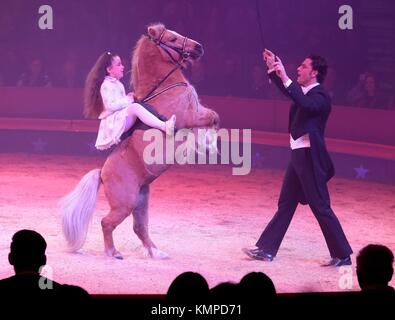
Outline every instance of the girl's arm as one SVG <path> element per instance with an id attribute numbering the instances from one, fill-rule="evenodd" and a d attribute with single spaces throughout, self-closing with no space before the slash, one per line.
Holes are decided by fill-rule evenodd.
<path id="1" fill-rule="evenodd" d="M 120 110 L 130 105 L 133 101 L 130 96 L 125 95 L 124 89 L 123 91 L 122 89 L 123 94 L 119 94 L 119 92 L 120 88 L 112 83 L 104 82 L 103 83 L 100 90 L 100 91 L 103 101 L 104 109 L 110 111 L 115 111 Z"/>

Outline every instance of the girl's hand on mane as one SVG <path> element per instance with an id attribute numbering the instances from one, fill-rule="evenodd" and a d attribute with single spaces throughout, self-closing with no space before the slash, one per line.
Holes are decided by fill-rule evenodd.
<path id="1" fill-rule="evenodd" d="M 133 103 L 135 98 L 134 97 L 134 93 L 132 92 L 130 92 L 126 95 L 129 96 L 131 99 Z"/>

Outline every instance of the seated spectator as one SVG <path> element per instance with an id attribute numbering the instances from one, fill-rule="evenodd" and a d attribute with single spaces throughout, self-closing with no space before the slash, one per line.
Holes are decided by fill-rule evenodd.
<path id="1" fill-rule="evenodd" d="M 240 290 L 241 295 L 244 300 L 254 302 L 258 302 L 261 304 L 269 304 L 275 301 L 276 295 L 276 290 L 274 285 L 271 279 L 265 273 L 259 272 L 252 272 L 245 275 L 241 280 L 239 284 Z"/>
<path id="2" fill-rule="evenodd" d="M 39 58 L 33 58 L 30 63 L 27 72 L 23 73 L 20 77 L 17 83 L 17 86 L 38 87 L 51 87 L 51 82 L 49 76 L 44 72 L 43 61 Z"/>
<path id="3" fill-rule="evenodd" d="M 237 284 L 230 282 L 223 282 L 210 289 L 210 303 L 215 304 L 236 304 L 240 303 L 240 299 L 239 288 L 238 284 Z"/>
<path id="4" fill-rule="evenodd" d="M 245 309 L 245 313 L 248 317 L 259 314 L 268 316 L 275 308 L 272 307 L 276 301 L 276 290 L 274 285 L 272 281 L 265 273 L 259 272 L 250 272 L 243 277 L 240 281 L 239 286 L 241 301 Z"/>
<path id="5" fill-rule="evenodd" d="M 46 264 L 46 257 L 45 252 L 47 244 L 44 238 L 38 233 L 32 230 L 20 230 L 13 235 L 8 257 L 9 263 L 14 267 L 15 275 L 6 279 L 0 280 L 0 290 L 19 291 L 24 294 L 38 294 L 52 292 L 41 289 L 39 282 L 43 285 L 55 290 L 55 291 L 61 287 L 59 283 L 41 276 L 40 273 L 40 268 Z"/>
<path id="6" fill-rule="evenodd" d="M 203 276 L 198 273 L 192 272 L 184 272 L 175 278 L 171 284 L 167 292 L 166 297 L 167 302 L 171 304 L 193 304 L 204 303 L 208 301 L 209 295 L 209 287 L 207 282 Z"/>
<path id="7" fill-rule="evenodd" d="M 347 103 L 352 106 L 358 107 L 375 108 L 385 108 L 386 105 L 384 99 L 378 91 L 378 89 L 375 76 L 371 73 L 364 73 L 360 75 L 358 83 L 352 88 L 347 97 Z"/>
<path id="8" fill-rule="evenodd" d="M 360 251 L 356 259 L 357 266 L 356 267 L 358 282 L 362 291 L 368 291 L 395 292 L 393 287 L 388 285 L 392 278 L 394 272 L 393 268 L 394 256 L 391 250 L 387 246 L 373 244 L 369 244 Z"/>
<path id="9" fill-rule="evenodd" d="M 394 255 L 388 247 L 381 245 L 371 244 L 361 249 L 356 259 L 356 269 L 358 281 L 361 291 L 357 301 L 355 301 L 358 306 L 360 314 L 365 316 L 370 313 L 374 314 L 374 318 L 381 318 L 388 317 L 388 314 L 393 313 L 395 302 L 395 289 L 389 285 L 393 275 L 393 267 Z"/>
<path id="10" fill-rule="evenodd" d="M 81 306 L 88 306 L 90 299 L 89 294 L 83 289 L 76 286 L 62 285 L 55 281 L 40 275 L 41 268 L 46 264 L 46 257 L 45 252 L 47 245 L 45 239 L 38 233 L 32 230 L 20 230 L 13 235 L 8 258 L 10 264 L 14 267 L 15 275 L 5 279 L 0 280 L 0 294 L 2 302 L 8 302 L 3 305 L 11 307 L 16 304 L 31 305 L 44 304 L 50 307 L 60 307 L 64 304 L 72 303 Z M 21 309 L 20 312 L 29 312 L 35 310 Z"/>
<path id="11" fill-rule="evenodd" d="M 61 69 L 57 78 L 55 79 L 54 84 L 55 87 L 70 88 L 82 88 L 83 86 L 83 82 L 81 78 L 79 77 L 77 64 L 75 60 L 71 58 L 67 58 L 64 62 L 61 67 Z"/>

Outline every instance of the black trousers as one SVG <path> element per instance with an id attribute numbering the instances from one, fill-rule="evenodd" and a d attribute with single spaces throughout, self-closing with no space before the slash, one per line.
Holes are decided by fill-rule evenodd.
<path id="1" fill-rule="evenodd" d="M 348 256 L 353 252 L 343 231 L 339 221 L 330 206 L 330 199 L 326 183 L 321 183 L 315 179 L 310 148 L 292 149 L 290 165 L 289 163 L 283 183 L 280 196 L 278 203 L 278 210 L 261 235 L 255 246 L 274 256 L 276 255 L 296 209 L 299 202 L 300 194 L 303 193 L 307 202 L 315 216 L 323 233 L 331 257 L 343 258 Z"/>

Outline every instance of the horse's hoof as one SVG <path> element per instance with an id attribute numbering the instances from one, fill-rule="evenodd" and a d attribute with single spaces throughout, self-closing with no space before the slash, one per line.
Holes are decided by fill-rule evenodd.
<path id="1" fill-rule="evenodd" d="M 114 258 L 121 260 L 123 260 L 123 256 L 118 252 L 118 253 L 113 255 Z"/>
<path id="2" fill-rule="evenodd" d="M 148 248 L 150 249 L 144 248 L 145 256 L 157 260 L 161 260 L 168 259 L 171 257 L 167 253 L 157 248 Z"/>
<path id="3" fill-rule="evenodd" d="M 168 253 L 167 253 L 156 248 L 155 247 L 152 251 L 152 258 L 155 259 L 161 260 L 165 259 L 169 259 L 170 258 Z"/>
<path id="4" fill-rule="evenodd" d="M 122 254 L 118 251 L 114 250 L 115 251 L 105 253 L 109 256 L 109 257 L 121 260 L 123 260 L 123 258 Z"/>

